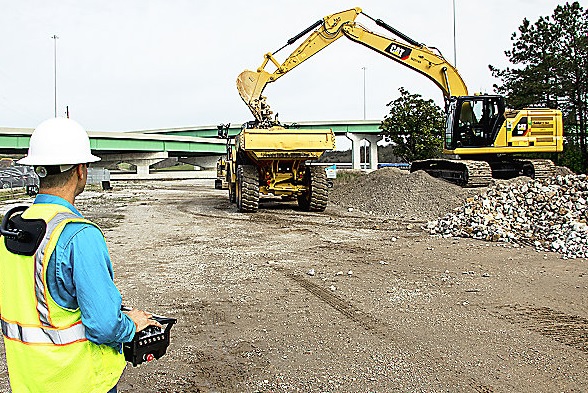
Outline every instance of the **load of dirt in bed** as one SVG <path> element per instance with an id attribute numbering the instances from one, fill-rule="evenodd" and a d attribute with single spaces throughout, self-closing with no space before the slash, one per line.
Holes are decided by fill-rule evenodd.
<path id="1" fill-rule="evenodd" d="M 423 222 L 443 216 L 464 203 L 468 197 L 479 194 L 481 189 L 467 189 L 433 177 L 422 171 L 412 173 L 396 168 L 382 168 L 367 174 L 358 175 L 352 178 L 345 176 L 335 181 L 329 196 L 329 202 L 345 208 L 358 210 L 370 214 L 382 215 L 400 219 Z"/>

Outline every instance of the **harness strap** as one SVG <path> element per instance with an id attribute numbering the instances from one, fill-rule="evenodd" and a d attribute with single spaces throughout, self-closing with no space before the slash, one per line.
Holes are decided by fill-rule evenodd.
<path id="1" fill-rule="evenodd" d="M 66 212 L 55 214 L 55 216 L 47 223 L 47 229 L 44 237 L 39 246 L 35 255 L 35 292 L 37 300 L 37 309 L 41 323 L 47 326 L 52 326 L 49 319 L 49 314 L 47 300 L 45 294 L 46 289 L 43 277 L 44 270 L 43 263 L 45 256 L 46 249 L 57 226 L 67 219 L 79 219 L 79 217 L 72 213 Z"/>

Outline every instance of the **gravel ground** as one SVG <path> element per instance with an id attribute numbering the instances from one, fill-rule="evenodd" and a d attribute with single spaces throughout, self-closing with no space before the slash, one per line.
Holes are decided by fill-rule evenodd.
<path id="1" fill-rule="evenodd" d="M 113 192 L 84 192 L 77 204 L 83 213 L 103 226 L 114 264 L 115 280 L 127 304 L 177 318 L 167 355 L 157 361 L 135 367 L 128 365 L 118 387 L 121 392 L 555 392 L 588 392 L 588 265 L 585 259 L 563 261 L 554 253 L 538 253 L 534 249 L 467 239 L 430 237 L 417 224 L 444 214 L 461 204 L 469 192 L 418 174 L 395 173 L 385 169 L 332 188 L 332 202 L 324 213 L 309 213 L 298 210 L 295 202 L 279 203 L 272 199 L 263 201 L 257 214 L 240 214 L 229 202 L 225 191 L 214 190 L 212 180 L 140 183 L 115 183 Z M 0 391 L 8 391 L 6 367 L 0 358 Z M 344 199 L 352 194 L 373 202 Z"/>

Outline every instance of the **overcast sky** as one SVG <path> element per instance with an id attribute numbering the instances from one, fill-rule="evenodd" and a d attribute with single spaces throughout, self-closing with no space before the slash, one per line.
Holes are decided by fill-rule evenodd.
<path id="1" fill-rule="evenodd" d="M 91 131 L 121 131 L 238 123 L 251 120 L 252 116 L 240 98 L 235 86 L 236 76 L 245 69 L 255 70 L 262 62 L 264 53 L 277 50 L 290 38 L 324 16 L 358 6 L 370 16 L 381 19 L 419 42 L 439 48 L 447 60 L 453 63 L 453 0 L 371 0 L 355 1 L 299 0 L 292 1 L 152 0 L 0 0 L 0 127 L 33 127 L 54 114 L 54 42 L 57 46 L 57 96 L 58 114 L 64 114 L 67 105 L 72 117 Z M 365 66 L 366 118 L 381 120 L 388 112 L 387 103 L 398 97 L 398 88 L 402 87 L 442 104 L 442 92 L 425 77 L 346 38 L 342 38 L 266 88 L 264 94 L 282 122 L 364 119 L 364 70 Z M 457 67 L 471 92 L 491 92 L 495 82 L 488 69 L 488 63 L 503 68 L 508 65 L 504 52 L 511 48 L 511 37 L 526 16 L 533 23 L 541 16 L 551 15 L 555 7 L 565 1 L 547 0 L 455 0 L 457 27 Z M 371 30 L 390 36 L 361 14 L 356 20 Z M 295 48 L 299 42 L 277 53 L 276 57 L 282 62 Z M 55 34 L 60 38 L 56 42 L 50 37 Z"/>

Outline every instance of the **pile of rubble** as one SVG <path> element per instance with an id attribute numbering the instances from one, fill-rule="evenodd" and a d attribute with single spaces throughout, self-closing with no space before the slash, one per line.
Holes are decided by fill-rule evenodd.
<path id="1" fill-rule="evenodd" d="M 464 237 L 533 246 L 539 251 L 554 251 L 562 254 L 564 258 L 588 258 L 588 179 L 586 175 L 559 175 L 548 179 L 501 183 L 495 185 L 482 194 L 467 199 L 467 203 L 442 218 L 428 223 L 426 227 L 430 234 L 446 237 Z"/>

